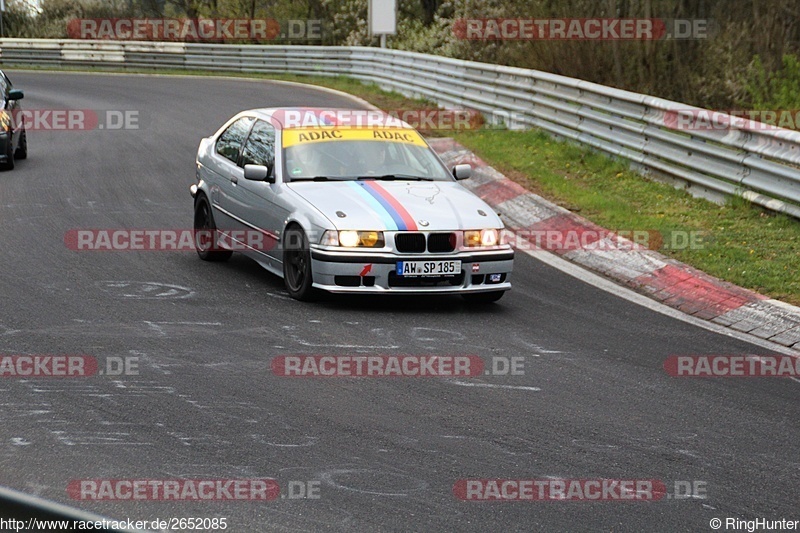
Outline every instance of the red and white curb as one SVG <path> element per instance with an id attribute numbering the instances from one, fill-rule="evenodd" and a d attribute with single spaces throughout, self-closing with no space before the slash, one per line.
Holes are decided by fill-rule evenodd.
<path id="1" fill-rule="evenodd" d="M 472 178 L 462 183 L 501 213 L 507 227 L 521 235 L 530 235 L 544 231 L 574 232 L 579 235 L 604 236 L 602 247 L 588 239 L 580 239 L 576 245 L 550 251 L 568 260 L 609 277 L 684 313 L 794 349 L 800 349 L 800 308 L 775 300 L 716 278 L 655 251 L 644 248 L 548 201 L 507 178 L 454 140 L 447 138 L 428 139 L 431 146 L 449 166 L 468 162 L 473 168 Z"/>

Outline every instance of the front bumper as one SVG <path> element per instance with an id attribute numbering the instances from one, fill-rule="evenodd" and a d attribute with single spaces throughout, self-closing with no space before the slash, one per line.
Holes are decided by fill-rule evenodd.
<path id="1" fill-rule="evenodd" d="M 312 245 L 311 252 L 314 287 L 334 293 L 352 293 L 375 294 L 393 293 L 414 294 L 458 294 L 510 290 L 510 275 L 513 269 L 514 252 L 510 249 L 439 254 L 414 254 L 368 253 L 348 251 L 334 251 Z M 451 277 L 402 277 L 396 275 L 395 270 L 397 261 L 430 261 L 435 260 L 461 260 L 461 273 Z"/>

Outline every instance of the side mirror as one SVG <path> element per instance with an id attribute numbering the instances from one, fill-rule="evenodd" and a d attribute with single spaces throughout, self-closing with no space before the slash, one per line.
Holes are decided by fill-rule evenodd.
<path id="1" fill-rule="evenodd" d="M 11 100 L 19 100 L 24 98 L 24 94 L 22 90 L 14 89 L 13 89 L 9 91 L 8 95 L 8 99 Z"/>
<path id="2" fill-rule="evenodd" d="M 452 172 L 453 176 L 458 180 L 462 180 L 467 179 L 471 177 L 472 169 L 469 164 L 460 164 L 453 167 Z"/>
<path id="3" fill-rule="evenodd" d="M 245 179 L 255 181 L 266 181 L 274 184 L 274 177 L 270 176 L 271 172 L 271 168 L 263 165 L 246 164 L 244 167 L 244 175 Z"/>

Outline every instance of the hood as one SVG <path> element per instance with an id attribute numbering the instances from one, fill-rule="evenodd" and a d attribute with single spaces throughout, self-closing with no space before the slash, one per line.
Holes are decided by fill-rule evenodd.
<path id="1" fill-rule="evenodd" d="M 440 181 L 398 181 L 362 180 L 321 182 L 305 181 L 290 182 L 287 186 L 317 208 L 339 229 L 402 231 L 422 231 L 497 228 L 503 227 L 500 219 L 486 203 L 456 182 Z"/>

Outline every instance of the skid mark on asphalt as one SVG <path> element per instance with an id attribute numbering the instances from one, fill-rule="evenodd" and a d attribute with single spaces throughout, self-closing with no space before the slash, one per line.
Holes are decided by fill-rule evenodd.
<path id="1" fill-rule="evenodd" d="M 321 339 L 312 341 L 307 339 L 296 332 L 296 326 L 284 325 L 282 328 L 290 340 L 299 345 L 304 347 L 319 348 L 332 348 L 354 350 L 358 351 L 363 350 L 378 350 L 397 349 L 401 346 L 392 344 L 382 345 L 341 344 L 333 340 L 327 340 Z M 374 334 L 382 333 L 382 328 L 374 328 L 370 331 Z"/>
<path id="2" fill-rule="evenodd" d="M 126 379 L 124 380 L 116 380 L 112 381 L 113 385 L 118 389 L 124 389 L 126 395 L 142 395 L 163 394 L 172 395 L 176 393 L 176 389 L 171 386 L 158 385 L 157 382 L 149 380 L 145 381 L 137 381 Z"/>
<path id="3" fill-rule="evenodd" d="M 406 332 L 396 332 L 404 338 L 410 337 L 424 348 L 429 350 L 446 347 L 451 351 L 457 347 L 464 348 L 471 352 L 480 351 L 489 352 L 495 355 L 503 351 L 509 351 L 509 348 L 502 350 L 494 346 L 486 346 L 481 343 L 483 339 L 478 336 L 466 336 L 460 331 L 439 328 L 421 327 L 413 327 Z M 533 341 L 525 339 L 518 333 L 514 333 L 507 339 L 512 346 L 510 350 L 516 355 L 535 357 L 546 355 L 562 354 L 566 352 L 546 348 Z"/>
<path id="4" fill-rule="evenodd" d="M 156 282 L 126 281 L 113 281 L 108 280 L 96 282 L 97 287 L 115 297 L 130 299 L 184 299 L 193 297 L 195 293 L 193 289 L 179 285 Z"/>
<path id="5" fill-rule="evenodd" d="M 131 432 L 109 432 L 87 431 L 73 431 L 69 433 L 63 430 L 51 430 L 51 433 L 57 440 L 61 444 L 69 446 L 87 446 L 91 445 L 118 446 L 151 446 L 152 443 L 139 441 Z"/>
<path id="6" fill-rule="evenodd" d="M 27 418 L 45 415 L 49 415 L 53 412 L 52 405 L 48 402 L 35 403 L 29 402 L 18 403 L 11 402 L 7 403 L 0 403 L 0 421 L 4 421 L 16 418 Z"/>
<path id="7" fill-rule="evenodd" d="M 41 380 L 35 381 L 20 380 L 20 382 L 30 390 L 33 394 L 61 394 L 68 393 L 94 397 L 106 397 L 111 396 L 111 393 L 104 392 L 100 387 L 90 384 L 74 382 L 68 382 L 48 383 Z"/>
<path id="8" fill-rule="evenodd" d="M 170 375 L 173 373 L 169 370 L 164 368 L 170 366 L 180 366 L 178 365 L 174 365 L 159 363 L 147 353 L 139 350 L 129 350 L 128 353 L 133 357 L 137 357 L 139 360 L 139 365 L 140 369 L 144 367 L 153 369 L 164 375 Z"/>
<path id="9" fill-rule="evenodd" d="M 202 411 L 203 415 L 216 422 L 224 420 L 229 420 L 253 424 L 263 424 L 266 417 L 271 416 L 271 413 L 265 413 L 263 409 L 258 407 L 251 402 L 247 401 L 234 401 L 216 400 L 211 404 L 192 399 L 188 394 L 179 394 L 178 397 L 193 407 Z M 276 424 L 270 422 L 271 427 Z"/>
<path id="10" fill-rule="evenodd" d="M 166 463 L 160 473 L 163 477 L 170 478 L 194 479 L 223 478 L 275 478 L 271 475 L 265 475 L 263 467 L 244 465 L 230 461 L 219 460 L 212 463 Z"/>
<path id="11" fill-rule="evenodd" d="M 22 330 L 10 328 L 2 324 L 0 324 L 0 336 L 12 335 L 23 332 Z"/>
<path id="12" fill-rule="evenodd" d="M 618 440 L 612 440 L 598 441 L 582 439 L 573 439 L 571 444 L 583 450 L 610 456 L 619 455 L 627 457 L 632 454 L 645 455 L 657 455 L 662 458 L 669 457 L 678 464 L 687 464 L 695 466 L 710 467 L 714 465 L 697 451 L 689 448 L 693 445 L 699 445 L 701 441 L 696 433 L 671 435 L 667 438 L 657 437 L 622 437 Z M 720 459 L 724 456 L 718 453 L 716 459 Z"/>
<path id="13" fill-rule="evenodd" d="M 91 210 L 96 210 L 97 201 L 81 200 L 77 201 L 70 197 L 67 197 L 66 200 L 69 206 L 74 209 L 78 210 L 82 210 L 86 209 Z"/>
<path id="14" fill-rule="evenodd" d="M 412 493 L 428 489 L 428 483 L 423 480 L 404 474 L 368 469 L 350 469 L 334 468 L 317 473 L 315 477 L 327 485 L 337 489 L 379 496 L 406 497 Z M 385 487 L 394 487 L 395 491 L 389 492 L 385 491 Z"/>
<path id="15" fill-rule="evenodd" d="M 160 336 L 169 336 L 166 327 L 169 326 L 192 326 L 213 327 L 221 327 L 223 324 L 219 322 L 202 322 L 180 321 L 144 321 L 148 328 Z M 197 328 L 188 328 L 192 330 Z"/>
<path id="16" fill-rule="evenodd" d="M 50 204 L 32 203 L 12 203 L 10 204 L 4 204 L 2 207 L 10 209 L 15 208 L 24 208 L 24 209 L 41 207 L 39 208 L 48 208 L 52 206 Z"/>
<path id="17" fill-rule="evenodd" d="M 463 345 L 466 337 L 460 332 L 446 329 L 422 327 L 412 327 L 410 331 L 410 336 L 418 342 L 428 349 L 433 349 L 437 347 L 437 344 L 444 344 L 449 346 L 458 345 Z"/>
<path id="18" fill-rule="evenodd" d="M 172 204 L 160 202 L 155 202 L 146 198 L 140 199 L 143 204 L 147 204 L 147 208 L 136 206 L 121 209 L 119 204 L 110 204 L 93 200 L 77 200 L 69 197 L 65 199 L 70 208 L 78 211 L 86 211 L 97 212 L 99 209 L 104 215 L 126 213 L 144 214 L 149 213 L 162 213 L 166 210 L 172 210 L 179 209 L 183 207 Z M 46 207 L 53 207 L 45 204 L 30 204 L 31 206 Z M 15 204 L 22 206 L 25 204 Z"/>
<path id="19" fill-rule="evenodd" d="M 295 448 L 310 447 L 316 445 L 320 438 L 304 435 L 292 442 L 287 442 L 289 439 L 282 438 L 280 443 L 271 435 L 254 434 L 249 436 L 255 443 L 273 447 L 284 448 Z"/>
<path id="20" fill-rule="evenodd" d="M 290 335 L 291 339 L 298 344 L 305 347 L 322 348 L 333 348 L 359 350 L 376 350 L 395 349 L 399 349 L 400 345 L 368 345 L 348 344 L 326 343 L 316 343 L 307 341 L 295 335 Z"/>
<path id="21" fill-rule="evenodd" d="M 534 342 L 526 340 L 519 335 L 519 333 L 514 333 L 511 337 L 512 341 L 523 346 L 530 351 L 530 355 L 537 357 L 543 354 L 561 354 L 566 352 L 558 350 L 550 350 Z"/>
<path id="22" fill-rule="evenodd" d="M 185 446 L 199 446 L 206 445 L 211 447 L 226 446 L 233 445 L 230 441 L 220 438 L 220 434 L 203 433 L 205 434 L 188 434 L 181 432 L 168 432 L 169 435 Z"/>
<path id="23" fill-rule="evenodd" d="M 112 337 L 139 336 L 152 338 L 155 334 L 160 337 L 175 337 L 185 335 L 208 334 L 215 335 L 219 334 L 219 328 L 224 324 L 217 322 L 167 321 L 139 321 L 130 323 L 118 322 L 111 323 L 99 321 L 91 321 L 74 319 L 75 324 L 70 325 L 43 327 L 25 330 L 13 329 L 0 329 L 0 336 L 24 334 L 32 337 L 37 335 L 60 336 L 71 335 L 85 337 Z"/>
<path id="24" fill-rule="evenodd" d="M 22 402 L 9 402 L 0 404 L 0 426 L 5 427 L 24 421 L 41 429 L 54 438 L 57 445 L 74 446 L 146 446 L 155 445 L 143 436 L 152 433 L 146 428 L 159 428 L 167 435 L 185 446 L 231 444 L 217 434 L 206 432 L 179 432 L 177 428 L 149 420 L 143 422 L 133 421 L 121 414 L 125 408 L 132 409 L 131 402 L 132 397 L 152 399 L 157 403 L 172 397 L 204 410 L 202 416 L 213 424 L 225 424 L 225 419 L 242 418 L 247 422 L 263 423 L 262 413 L 250 402 L 216 402 L 213 408 L 194 402 L 186 395 L 176 394 L 175 387 L 159 385 L 156 381 L 137 380 L 103 381 L 100 385 L 113 390 L 109 394 L 96 386 L 76 382 L 44 383 L 34 381 L 17 381 L 30 394 L 36 394 L 40 401 Z M 69 413 L 69 406 L 65 412 L 63 402 L 56 406 L 53 401 L 41 401 L 42 393 L 57 399 L 63 394 L 79 397 L 91 396 L 100 397 L 107 401 L 103 406 L 122 410 L 110 418 L 105 413 L 91 409 L 82 409 L 79 420 Z M 38 442 L 23 432 L 3 438 L 8 447 L 31 445 Z M 79 426 L 89 424 L 97 429 L 85 430 Z M 235 416 L 237 406 L 244 416 Z"/>
<path id="25" fill-rule="evenodd" d="M 480 382 L 471 382 L 447 379 L 446 382 L 450 384 L 465 387 L 487 388 L 500 389 L 521 390 L 535 392 L 541 391 L 541 389 L 537 387 L 496 384 Z"/>

